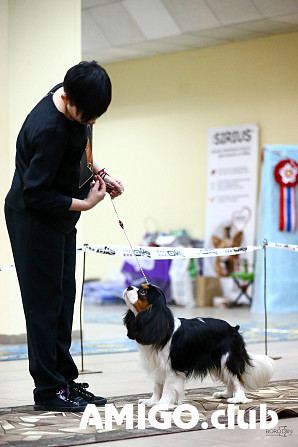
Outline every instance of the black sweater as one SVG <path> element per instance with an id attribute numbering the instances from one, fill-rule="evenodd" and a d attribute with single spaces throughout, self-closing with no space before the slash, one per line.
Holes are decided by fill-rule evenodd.
<path id="1" fill-rule="evenodd" d="M 16 146 L 16 166 L 11 188 L 6 198 L 6 203 L 16 211 L 20 213 L 33 215 L 39 220 L 59 231 L 66 233 L 72 230 L 80 217 L 80 211 L 69 211 L 73 198 L 84 199 L 90 190 L 90 182 L 86 183 L 83 187 L 79 188 L 80 168 L 80 162 L 87 143 L 87 126 L 68 120 L 63 113 L 58 111 L 53 101 L 52 93 L 63 85 L 59 84 L 46 96 L 39 102 L 27 117 L 18 136 Z"/>

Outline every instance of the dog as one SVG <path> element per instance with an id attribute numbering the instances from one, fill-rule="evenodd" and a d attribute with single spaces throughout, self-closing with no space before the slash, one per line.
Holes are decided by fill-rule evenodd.
<path id="1" fill-rule="evenodd" d="M 239 325 L 233 327 L 223 320 L 210 318 L 175 318 L 167 306 L 164 293 L 157 287 L 151 284 L 143 284 L 138 288 L 130 286 L 124 290 L 123 297 L 129 309 L 122 320 L 127 328 L 127 336 L 136 342 L 143 366 L 148 373 L 154 377 L 154 390 L 152 396 L 148 399 L 143 399 L 138 402 L 150 407 L 157 404 L 167 404 L 171 409 L 182 403 L 184 399 L 184 385 L 186 380 L 192 377 L 198 377 L 202 379 L 209 373 L 215 380 L 219 380 L 224 383 L 226 387 L 225 391 L 214 393 L 213 397 L 221 399 L 226 398 L 228 403 L 248 403 L 253 401 L 245 396 L 245 390 L 253 390 L 258 389 L 266 384 L 272 376 L 274 371 L 274 361 L 266 355 L 250 355 L 246 350 L 244 341 L 239 332 Z"/>

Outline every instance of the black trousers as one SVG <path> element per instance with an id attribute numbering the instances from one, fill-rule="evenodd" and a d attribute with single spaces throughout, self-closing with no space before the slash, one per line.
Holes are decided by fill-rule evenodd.
<path id="1" fill-rule="evenodd" d="M 78 371 L 69 351 L 70 347 L 75 297 L 76 229 L 67 234 L 61 233 L 40 222 L 32 215 L 18 213 L 6 204 L 5 209 L 5 217 L 13 253 L 16 270 L 20 287 L 26 322 L 29 363 L 29 371 L 35 382 L 34 397 L 35 402 L 46 399 L 78 377 Z"/>

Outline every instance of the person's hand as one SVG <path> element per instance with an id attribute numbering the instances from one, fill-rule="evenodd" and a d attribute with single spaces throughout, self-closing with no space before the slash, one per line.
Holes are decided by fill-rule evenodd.
<path id="1" fill-rule="evenodd" d="M 106 188 L 107 191 L 110 195 L 112 199 L 113 199 L 121 195 L 124 191 L 124 187 L 121 181 L 113 178 L 111 176 L 107 175 L 106 174 L 104 181 L 113 188 L 110 192 L 108 186 Z M 98 176 L 100 175 L 95 175 L 94 178 L 96 181 L 98 178 L 102 179 Z"/>
<path id="2" fill-rule="evenodd" d="M 85 200 L 85 201 L 87 205 L 87 209 L 91 209 L 92 208 L 104 199 L 106 194 L 106 186 L 104 181 L 98 176 L 97 175 L 95 181 L 91 183 L 89 193 Z"/>

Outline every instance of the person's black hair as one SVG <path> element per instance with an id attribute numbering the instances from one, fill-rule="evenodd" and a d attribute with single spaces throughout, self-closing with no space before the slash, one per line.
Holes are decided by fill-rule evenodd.
<path id="1" fill-rule="evenodd" d="M 63 84 L 65 93 L 70 101 L 70 104 L 75 106 L 80 114 L 83 122 L 87 122 L 91 119 L 100 117 L 107 109 L 111 101 L 111 92 L 112 90 L 110 78 L 104 69 L 95 61 L 89 62 L 83 61 L 68 70 L 65 76 Z"/>

